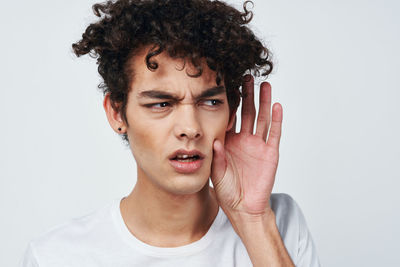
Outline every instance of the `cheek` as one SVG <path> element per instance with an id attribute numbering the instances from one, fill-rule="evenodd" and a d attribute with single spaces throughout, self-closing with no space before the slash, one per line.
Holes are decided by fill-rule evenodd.
<path id="1" fill-rule="evenodd" d="M 143 119 L 144 117 L 142 115 L 142 120 L 135 124 L 134 119 L 128 130 L 128 135 L 130 142 L 130 146 L 133 153 L 136 159 L 146 160 L 150 160 L 154 161 L 155 155 L 159 156 L 162 155 L 162 145 L 166 143 L 165 136 L 166 131 L 165 126 L 160 123 L 162 122 L 155 122 L 148 119 Z"/>
<path id="2" fill-rule="evenodd" d="M 203 123 L 204 121 L 203 128 L 207 133 L 208 138 L 210 138 L 210 142 L 212 142 L 216 139 L 218 139 L 223 142 L 224 142 L 226 132 L 228 124 L 229 116 L 229 110 L 227 109 L 222 112 L 218 114 L 214 114 L 211 116 L 208 114 L 206 118 L 204 118 Z"/>
<path id="3" fill-rule="evenodd" d="M 225 126 L 223 127 L 219 127 L 217 133 L 216 131 L 216 135 L 214 139 L 217 139 L 220 140 L 224 145 L 225 141 L 226 131 L 227 127 Z"/>

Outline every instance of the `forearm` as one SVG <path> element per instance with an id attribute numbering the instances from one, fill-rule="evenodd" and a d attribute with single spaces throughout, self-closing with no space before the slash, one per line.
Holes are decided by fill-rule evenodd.
<path id="1" fill-rule="evenodd" d="M 235 231 L 237 232 L 246 248 L 254 267 L 262 267 L 269 266 L 273 267 L 294 266 L 294 265 L 285 247 L 277 227 L 274 213 L 271 211 L 268 215 L 262 216 L 234 215 L 230 215 Z"/>

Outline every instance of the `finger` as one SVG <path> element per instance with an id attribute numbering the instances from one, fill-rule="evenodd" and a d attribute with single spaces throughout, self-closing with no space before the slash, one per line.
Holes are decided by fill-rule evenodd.
<path id="1" fill-rule="evenodd" d="M 256 110 L 255 111 L 254 96 L 254 81 L 253 77 L 249 74 L 248 73 L 245 77 L 244 75 L 244 80 L 242 86 L 243 96 L 243 100 L 241 114 L 241 128 L 240 132 L 242 133 L 246 133 L 253 134 L 254 123 Z"/>
<path id="2" fill-rule="evenodd" d="M 211 168 L 211 179 L 214 186 L 214 187 L 219 184 L 223 177 L 224 177 L 227 165 L 226 159 L 225 156 L 225 150 L 223 145 L 220 140 L 215 140 L 213 144 L 213 158 Z"/>
<path id="3" fill-rule="evenodd" d="M 255 135 L 261 137 L 265 142 L 268 132 L 268 131 L 270 124 L 271 102 L 271 87 L 269 83 L 265 82 L 261 84 L 260 88 L 259 109 L 259 114 L 258 112 L 256 131 Z"/>
<path id="4" fill-rule="evenodd" d="M 280 103 L 275 103 L 272 108 L 272 120 L 268 138 L 267 143 L 267 145 L 272 147 L 279 150 L 279 146 L 281 134 L 283 111 L 282 107 Z"/>

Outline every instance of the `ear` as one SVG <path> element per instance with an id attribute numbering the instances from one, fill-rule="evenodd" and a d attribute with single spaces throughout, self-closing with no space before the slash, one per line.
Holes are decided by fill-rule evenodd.
<path id="1" fill-rule="evenodd" d="M 230 130 L 234 127 L 236 127 L 236 113 L 237 109 L 235 109 L 235 111 L 234 109 L 230 115 L 229 121 L 228 124 L 226 131 L 232 131 Z M 235 131 L 235 129 L 232 130 Z"/>
<path id="2" fill-rule="evenodd" d="M 109 124 L 116 133 L 121 134 L 126 132 L 126 126 L 121 117 L 120 113 L 115 110 L 112 106 L 110 97 L 110 93 L 108 93 L 104 96 L 103 105 Z M 118 130 L 118 128 L 121 128 L 121 131 Z"/>

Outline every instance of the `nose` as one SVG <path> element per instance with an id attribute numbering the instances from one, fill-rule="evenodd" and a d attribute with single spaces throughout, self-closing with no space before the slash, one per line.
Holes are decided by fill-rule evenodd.
<path id="1" fill-rule="evenodd" d="M 182 105 L 180 112 L 177 112 L 177 116 L 175 118 L 175 127 L 174 131 L 178 139 L 182 139 L 186 138 L 190 140 L 194 139 L 198 139 L 203 136 L 200 123 L 195 109 L 191 104 Z"/>

